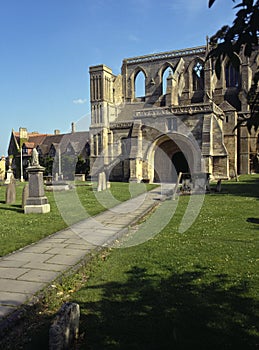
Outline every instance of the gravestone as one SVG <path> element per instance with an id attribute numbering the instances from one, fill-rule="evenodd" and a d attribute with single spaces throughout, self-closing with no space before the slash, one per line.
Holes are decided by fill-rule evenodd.
<path id="1" fill-rule="evenodd" d="M 6 204 L 10 204 L 15 203 L 16 199 L 16 190 L 15 183 L 13 180 L 7 185 L 6 192 L 6 198 L 5 202 Z"/>
<path id="2" fill-rule="evenodd" d="M 98 192 L 102 191 L 102 175 L 103 173 L 102 172 L 98 174 L 98 178 L 97 189 Z"/>
<path id="3" fill-rule="evenodd" d="M 22 194 L 22 208 L 24 209 L 26 202 L 29 196 L 29 185 L 28 183 L 24 186 Z"/>
<path id="4" fill-rule="evenodd" d="M 97 191 L 99 192 L 107 189 L 107 185 L 106 176 L 105 172 L 100 172 L 98 175 L 98 180 Z"/>
<path id="5" fill-rule="evenodd" d="M 102 181 L 102 190 L 106 190 L 107 188 L 107 183 L 106 176 L 105 172 L 103 172 Z"/>
<path id="6" fill-rule="evenodd" d="M 75 341 L 78 337 L 79 331 L 79 327 L 80 309 L 78 303 L 65 303 L 58 312 L 56 317 L 53 322 L 49 330 L 49 350 L 60 350 L 71 349 Z"/>
<path id="7" fill-rule="evenodd" d="M 50 206 L 44 192 L 44 188 L 43 173 L 45 168 L 39 165 L 37 151 L 35 150 L 33 157 L 32 165 L 27 168 L 29 183 L 29 195 L 26 201 L 24 208 L 24 214 L 37 213 L 48 213 L 50 210 Z"/>
<path id="8" fill-rule="evenodd" d="M 221 180 L 220 178 L 217 182 L 216 187 L 216 192 L 221 192 Z"/>

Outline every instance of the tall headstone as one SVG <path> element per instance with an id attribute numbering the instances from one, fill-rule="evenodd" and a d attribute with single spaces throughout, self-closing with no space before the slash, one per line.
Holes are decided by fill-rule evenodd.
<path id="1" fill-rule="evenodd" d="M 99 192 L 107 189 L 107 183 L 106 176 L 105 172 L 101 172 L 98 174 L 98 178 L 97 191 Z"/>
<path id="2" fill-rule="evenodd" d="M 16 190 L 15 183 L 13 180 L 7 185 L 6 192 L 6 199 L 5 203 L 7 204 L 11 204 L 15 202 L 16 200 Z"/>
<path id="3" fill-rule="evenodd" d="M 47 198 L 45 195 L 44 190 L 43 173 L 45 169 L 44 167 L 40 166 L 38 159 L 38 154 L 36 149 L 34 149 L 33 152 L 32 165 L 27 168 L 29 184 L 29 195 L 26 201 L 24 208 L 24 214 L 37 213 L 46 213 L 50 211 L 50 206 Z"/>
<path id="4" fill-rule="evenodd" d="M 106 174 L 107 173 L 103 172 L 102 183 L 102 190 L 106 190 L 107 188 Z"/>
<path id="5" fill-rule="evenodd" d="M 98 175 L 97 191 L 98 192 L 102 191 L 102 182 L 103 174 L 101 171 Z"/>

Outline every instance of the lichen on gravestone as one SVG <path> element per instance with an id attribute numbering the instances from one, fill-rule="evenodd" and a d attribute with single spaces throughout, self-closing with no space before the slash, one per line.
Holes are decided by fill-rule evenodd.
<path id="1" fill-rule="evenodd" d="M 79 331 L 79 327 L 80 309 L 78 303 L 65 303 L 60 309 L 57 314 L 50 328 L 49 333 L 49 350 L 66 350 L 70 349 L 75 342 L 78 337 Z"/>
<path id="2" fill-rule="evenodd" d="M 7 185 L 6 192 L 6 199 L 5 203 L 8 204 L 10 204 L 15 203 L 16 199 L 16 188 L 15 183 L 16 182 L 12 181 Z"/>

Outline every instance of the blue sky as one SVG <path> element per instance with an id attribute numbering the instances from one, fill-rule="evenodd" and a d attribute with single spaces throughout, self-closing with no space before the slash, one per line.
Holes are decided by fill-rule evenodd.
<path id="1" fill-rule="evenodd" d="M 59 129 L 63 132 L 69 132 L 71 122 L 77 122 L 78 130 L 88 129 L 90 121 L 89 88 L 89 66 L 103 63 L 112 68 L 114 74 L 119 74 L 123 58 L 204 45 L 206 41 L 206 35 L 212 36 L 223 24 L 231 24 L 234 18 L 233 2 L 229 0 L 217 0 L 212 8 L 208 10 L 208 0 L 40 0 L 0 0 L 0 94 L 1 98 L 0 109 L 1 120 L 0 137 L 0 155 L 6 155 L 12 127 L 18 132 L 19 127 L 25 127 L 30 131 L 38 131 L 42 133 L 53 133 L 54 129 Z"/>

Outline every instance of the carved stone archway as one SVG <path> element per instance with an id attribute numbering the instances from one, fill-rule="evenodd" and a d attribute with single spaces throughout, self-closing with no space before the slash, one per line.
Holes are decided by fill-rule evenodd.
<path id="1" fill-rule="evenodd" d="M 196 172 L 201 170 L 201 156 L 199 150 L 198 151 L 189 138 L 183 135 L 175 133 L 176 134 L 164 135 L 157 139 L 152 145 L 148 153 L 149 173 L 149 177 L 152 182 L 167 182 L 172 183 L 176 182 L 179 172 Z"/>

